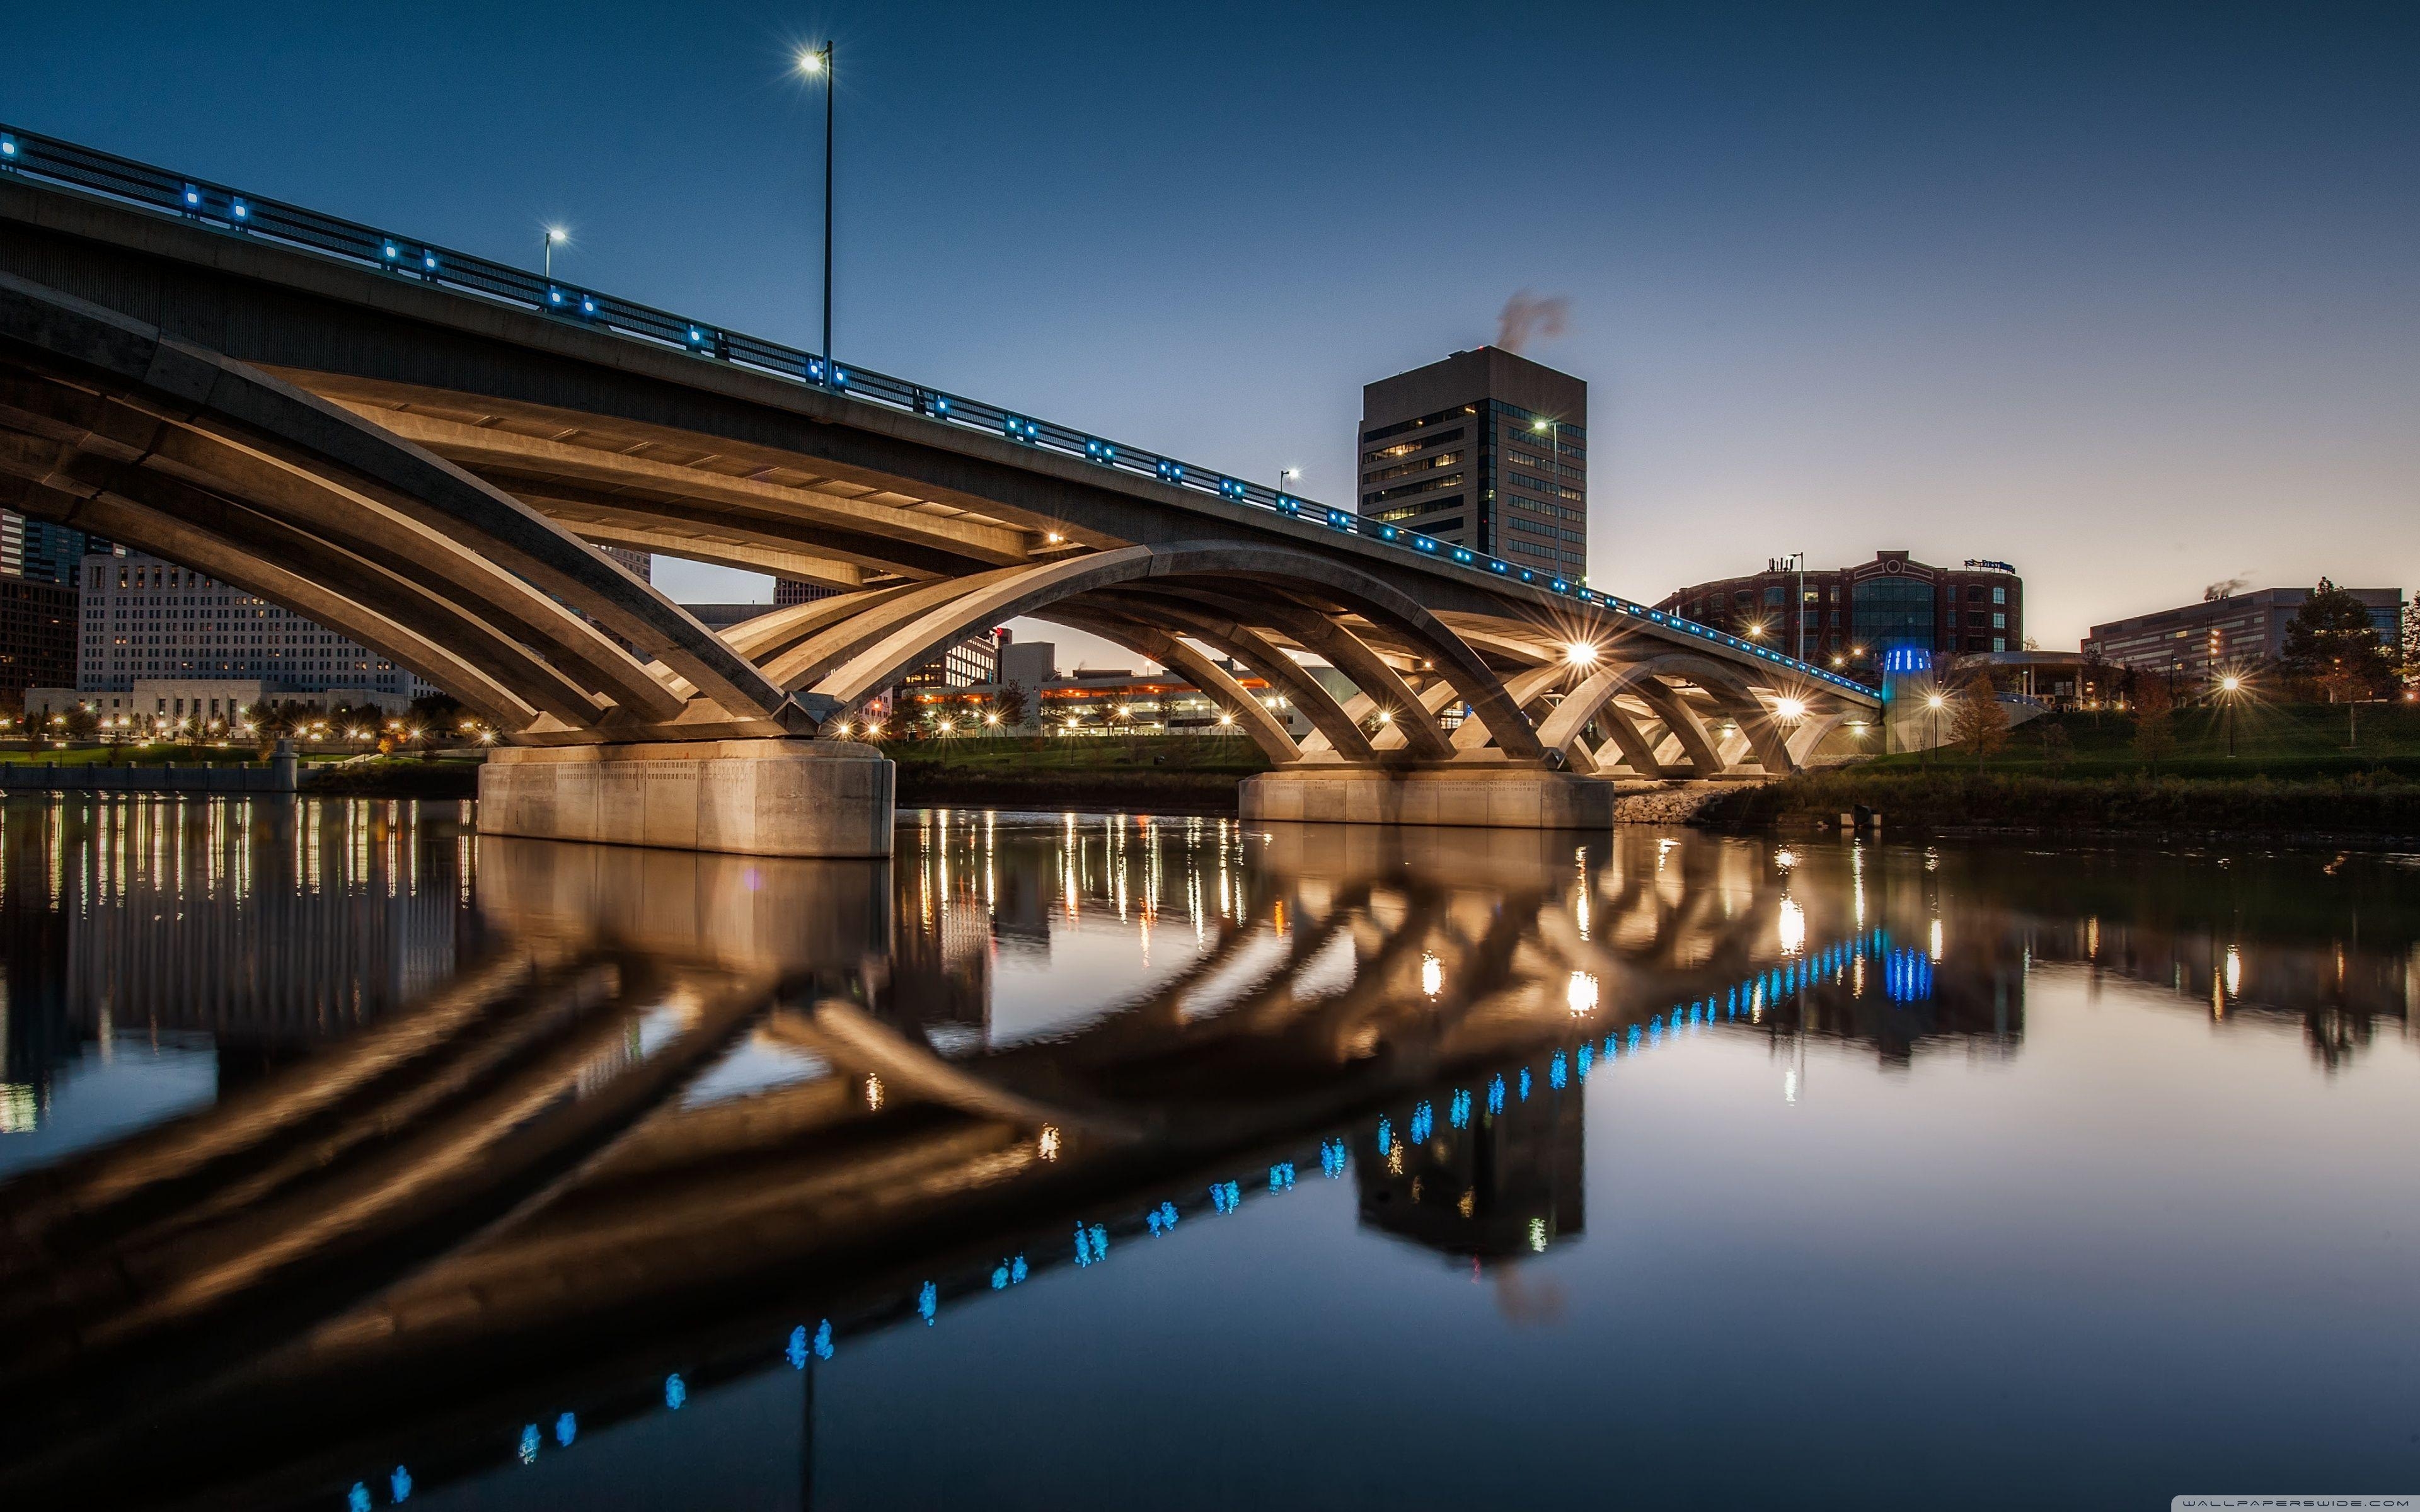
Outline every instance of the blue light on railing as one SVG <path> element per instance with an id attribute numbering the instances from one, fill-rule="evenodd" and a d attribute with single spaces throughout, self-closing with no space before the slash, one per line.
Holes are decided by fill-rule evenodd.
<path id="1" fill-rule="evenodd" d="M 183 203 L 189 207 L 198 208 L 201 203 L 201 193 L 195 185 L 188 183 L 183 186 L 182 195 Z"/>
<path id="2" fill-rule="evenodd" d="M 365 1484 L 356 1481 L 348 1493 L 347 1502 L 348 1512 L 369 1512 L 374 1504 L 373 1498 Z"/>
<path id="3" fill-rule="evenodd" d="M 383 255 L 385 259 L 392 261 L 398 257 L 400 249 L 391 240 L 383 243 Z"/>
<path id="4" fill-rule="evenodd" d="M 524 1465 L 535 1464 L 541 1443 L 538 1426 L 535 1422 L 524 1425 L 517 1444 L 517 1452 L 520 1462 Z"/>
<path id="5" fill-rule="evenodd" d="M 11 135 L 0 135 L 0 158 L 16 159 L 19 149 L 17 140 Z"/>
<path id="6" fill-rule="evenodd" d="M 1491 1081 L 1488 1092 L 1488 1111 L 1491 1116 L 1501 1115 L 1504 1111 L 1506 1100 L 1506 1084 L 1501 1074 L 1497 1074 Z"/>
<path id="7" fill-rule="evenodd" d="M 785 1345 L 784 1357 L 794 1369 L 803 1369 L 809 1357 L 808 1335 L 805 1326 L 801 1324 L 794 1327 Z"/>
<path id="8" fill-rule="evenodd" d="M 1563 1089 L 1568 1084 L 1569 1072 L 1566 1056 L 1560 1051 L 1556 1051 L 1549 1063 L 1548 1079 L 1551 1088 L 1558 1090 Z"/>
<path id="9" fill-rule="evenodd" d="M 948 397 L 936 395 L 932 401 L 932 409 L 936 415 L 946 417 L 950 410 L 950 403 Z"/>
<path id="10" fill-rule="evenodd" d="M 593 316 L 597 311 L 597 306 L 595 299 L 589 296 L 583 296 L 581 302 L 582 315 Z"/>
<path id="11" fill-rule="evenodd" d="M 1392 1128 L 1389 1120 L 1382 1117 L 1376 1128 L 1376 1146 L 1378 1153 L 1383 1156 L 1390 1152 L 1393 1147 Z"/>
<path id="12" fill-rule="evenodd" d="M 250 212 L 248 204 L 239 198 L 231 201 L 230 212 L 233 219 L 240 222 L 248 221 Z"/>
<path id="13" fill-rule="evenodd" d="M 576 1441 L 578 1430 L 576 1415 L 568 1411 L 559 1414 L 554 1427 L 554 1435 L 559 1447 L 568 1447 Z"/>
<path id="14" fill-rule="evenodd" d="M 1529 1099 L 1532 1087 L 1531 1072 L 1525 1067 L 1520 1072 L 1518 1081 L 1518 1097 L 1521 1102 L 1526 1103 Z"/>
<path id="15" fill-rule="evenodd" d="M 918 1296 L 916 1311 L 929 1328 L 935 1323 L 938 1311 L 938 1287 L 934 1281 L 928 1280 L 923 1284 Z"/>
<path id="16" fill-rule="evenodd" d="M 1011 1261 L 1011 1284 L 1020 1284 L 1027 1278 L 1029 1272 L 1028 1262 L 1024 1254 L 1020 1251 Z M 820 1351 L 824 1358 L 830 1357 L 828 1343 Z M 825 1334 L 828 1338 L 830 1325 L 828 1321 L 825 1326 Z"/>
<path id="17" fill-rule="evenodd" d="M 664 1400 L 668 1409 L 677 1411 L 684 1407 L 688 1398 L 688 1391 L 685 1381 L 679 1373 L 675 1372 L 667 1376 L 664 1384 Z"/>
<path id="18" fill-rule="evenodd" d="M 549 299 L 551 303 L 560 305 L 563 301 L 564 295 L 560 289 L 550 287 L 549 292 Z"/>

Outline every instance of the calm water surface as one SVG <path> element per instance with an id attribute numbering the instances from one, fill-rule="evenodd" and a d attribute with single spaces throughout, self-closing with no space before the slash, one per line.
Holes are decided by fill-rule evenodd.
<path id="1" fill-rule="evenodd" d="M 953 811 L 906 815 L 891 863 L 753 861 L 476 837 L 454 804 L 12 801 L 1 810 L 0 1505 L 346 1508 L 1550 1506 L 2161 1507 L 2181 1491 L 2420 1490 L 2420 857 L 1767 841 L 1641 830 L 1560 837 Z"/>

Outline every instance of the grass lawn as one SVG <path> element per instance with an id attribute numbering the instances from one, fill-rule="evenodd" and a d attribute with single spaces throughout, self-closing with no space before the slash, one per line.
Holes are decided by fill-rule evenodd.
<path id="1" fill-rule="evenodd" d="M 2079 714 L 2046 717 L 2015 728 L 2006 749 L 1980 762 L 1957 748 L 1879 758 L 1854 766 L 1811 771 L 1782 782 L 1726 795 L 1704 812 L 1708 822 L 1745 825 L 1811 819 L 1825 822 L 1860 804 L 1881 810 L 1893 825 L 2200 831 L 2420 837 L 2420 706 L 2362 705 L 2355 746 L 2346 706 L 2247 704 L 2237 714 L 2232 758 L 2223 714 L 2204 707 L 2180 710 L 2172 717 L 2177 748 L 2154 765 L 2134 750 L 2134 721 L 2128 716 Z M 2052 727 L 2066 730 L 2073 756 L 2063 764 L 2052 761 L 2043 735 Z"/>
<path id="2" fill-rule="evenodd" d="M 2340 704 L 2273 705 L 2245 702 L 2234 714 L 2234 755 L 2229 758 L 2226 716 L 2215 707 L 2179 708 L 2171 717 L 2176 749 L 2158 763 L 2157 775 L 2195 778 L 2287 779 L 2385 771 L 2420 779 L 2420 703 L 2359 705 L 2357 745 L 2350 728 L 2354 712 Z M 2007 748 L 1983 762 L 1982 770 L 2083 778 L 2151 773 L 2150 765 L 2133 749 L 2134 721 L 2131 715 L 2072 713 L 2040 717 L 2012 729 Z M 2055 726 L 2066 730 L 2073 754 L 2062 772 L 2045 757 L 2044 732 Z M 1877 759 L 1861 768 L 1869 771 L 1901 770 L 1928 764 L 1924 753 L 1901 753 Z M 1930 754 L 1931 764 L 1977 766 L 1973 756 L 1948 747 Z"/>

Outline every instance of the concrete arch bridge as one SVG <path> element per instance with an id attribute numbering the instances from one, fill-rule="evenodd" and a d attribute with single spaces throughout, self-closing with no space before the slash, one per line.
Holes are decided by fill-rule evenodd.
<path id="1" fill-rule="evenodd" d="M 844 733 L 851 707 L 959 638 L 1021 613 L 1066 623 L 1168 665 L 1222 703 L 1275 768 L 1247 786 L 1248 816 L 1554 826 L 1608 818 L 1615 778 L 1705 779 L 1790 773 L 1843 723 L 1876 719 L 1880 703 L 1862 685 L 1613 595 L 1165 455 L 437 246 L 39 135 L 0 127 L 0 504 L 131 545 L 306 614 L 448 689 L 506 734 L 483 780 L 483 825 L 504 832 L 748 852 L 841 855 L 888 852 L 890 766 Z M 625 548 L 765 572 L 834 591 L 715 634 L 597 548 Z M 1282 692 L 1312 728 L 1298 740 L 1238 684 L 1248 674 Z M 1332 666 L 1355 691 L 1340 698 L 1304 667 Z"/>

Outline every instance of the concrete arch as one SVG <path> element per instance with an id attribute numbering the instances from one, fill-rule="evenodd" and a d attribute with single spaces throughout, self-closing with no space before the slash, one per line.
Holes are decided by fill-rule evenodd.
<path id="1" fill-rule="evenodd" d="M 1262 702 L 1214 661 L 1176 636 L 1113 613 L 1078 610 L 1063 605 L 1054 607 L 1047 617 L 1107 639 L 1173 669 L 1221 703 L 1234 718 L 1237 726 L 1276 766 L 1301 761 L 1304 749 Z"/>
<path id="2" fill-rule="evenodd" d="M 936 591 L 930 607 L 916 612 L 922 589 L 880 609 L 884 629 L 816 679 L 811 691 L 819 703 L 844 708 L 883 687 L 973 629 L 1102 591 L 1149 586 L 1159 602 L 1208 593 L 1215 602 L 1201 606 L 1241 625 L 1248 619 L 1294 621 L 1306 610 L 1290 600 L 1264 609 L 1249 600 L 1273 589 L 1317 592 L 1415 639 L 1442 677 L 1452 684 L 1510 754 L 1543 759 L 1533 728 L 1511 700 L 1496 673 L 1451 629 L 1395 589 L 1343 563 L 1287 547 L 1246 547 L 1214 543 L 1182 543 L 1164 547 L 1135 546 L 958 580 L 956 593 Z M 1330 732 L 1341 751 L 1369 748 Z M 785 668 L 774 675 L 792 686 L 798 671 Z M 1264 650 L 1244 659 L 1259 664 L 1269 654 Z M 1416 707 L 1419 701 L 1406 689 L 1402 695 Z"/>
<path id="3" fill-rule="evenodd" d="M 305 556 L 347 579 L 332 599 L 302 611 L 332 623 L 497 717 L 524 721 L 507 733 L 528 740 L 677 738 L 702 733 L 778 734 L 805 722 L 780 689 L 703 625 L 612 561 L 507 495 L 341 408 L 246 365 L 163 334 L 159 329 L 14 275 L 0 274 L 0 366 L 10 381 L 6 426 L 37 446 L 11 448 L 5 460 L 26 500 L 51 514 L 104 511 L 116 520 L 107 534 L 177 562 L 208 548 L 211 575 L 287 603 L 295 577 L 237 569 L 241 555 Z M 206 532 L 168 530 L 176 500 L 219 499 L 219 551 Z M 704 694 L 704 708 L 645 668 L 653 656 Z M 468 638 L 467 655 L 433 656 L 430 651 Z"/>

